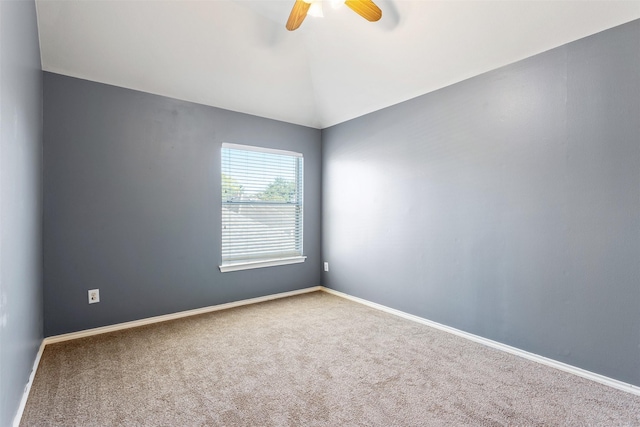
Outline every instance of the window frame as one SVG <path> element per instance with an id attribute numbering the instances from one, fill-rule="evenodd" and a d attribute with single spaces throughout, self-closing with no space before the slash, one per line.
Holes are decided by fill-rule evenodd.
<path id="1" fill-rule="evenodd" d="M 307 258 L 304 254 L 304 169 L 303 165 L 304 161 L 304 157 L 302 153 L 292 151 L 224 142 L 221 147 L 220 152 L 220 175 L 221 180 L 220 187 L 220 195 L 224 191 L 223 186 L 222 177 L 225 172 L 223 149 L 229 149 L 256 152 L 265 153 L 295 157 L 300 159 L 300 163 L 296 166 L 296 186 L 299 190 L 299 221 L 300 225 L 299 236 L 300 255 L 271 258 L 268 257 L 225 262 L 223 259 L 223 247 L 224 243 L 222 233 L 224 229 L 225 220 L 223 211 L 226 206 L 233 205 L 232 203 L 221 201 L 221 220 L 220 224 L 221 236 L 220 246 L 221 252 L 221 260 L 219 268 L 222 273 L 251 269 L 300 263 L 304 262 Z"/>

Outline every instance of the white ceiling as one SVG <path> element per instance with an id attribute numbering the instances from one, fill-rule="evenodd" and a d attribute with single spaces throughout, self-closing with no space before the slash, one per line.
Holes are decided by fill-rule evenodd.
<path id="1" fill-rule="evenodd" d="M 294 0 L 162 0 L 37 0 L 38 18 L 43 70 L 318 128 L 324 128 L 403 101 L 640 17 L 640 1 L 480 1 L 376 0 L 383 12 L 383 18 L 374 24 L 366 21 L 344 6 L 334 11 L 326 1 L 324 18 L 307 17 L 300 29 L 289 33 L 284 27 Z"/>

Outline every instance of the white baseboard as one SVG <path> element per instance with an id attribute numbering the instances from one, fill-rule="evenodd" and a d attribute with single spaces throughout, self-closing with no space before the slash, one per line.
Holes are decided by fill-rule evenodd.
<path id="1" fill-rule="evenodd" d="M 321 286 L 316 286 L 297 290 L 227 303 L 174 313 L 106 326 L 75 332 L 48 337 L 44 339 L 44 344 L 49 344 L 91 336 L 131 328 L 197 315 L 216 311 L 278 299 L 321 290 Z"/>
<path id="2" fill-rule="evenodd" d="M 27 385 L 26 385 L 19 405 L 18 410 L 14 418 L 13 427 L 19 427 L 19 426 L 27 401 L 39 363 L 46 345 L 43 340 L 40 345 L 34 361 L 30 376 L 29 377 Z"/>
<path id="3" fill-rule="evenodd" d="M 356 297 L 325 287 L 321 287 L 322 291 L 398 316 L 413 321 L 420 323 L 499 350 L 569 373 L 597 382 L 604 385 L 636 395 L 640 396 L 640 387 L 611 378 L 542 356 L 463 331 L 398 310 L 360 298 Z"/>

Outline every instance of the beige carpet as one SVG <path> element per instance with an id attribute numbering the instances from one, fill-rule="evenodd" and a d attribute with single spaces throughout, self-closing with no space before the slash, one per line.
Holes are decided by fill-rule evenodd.
<path id="1" fill-rule="evenodd" d="M 543 425 L 640 425 L 640 398 L 485 346 L 324 293 L 318 292 L 254 305 L 46 346 L 23 416 L 22 426 L 348 426 Z"/>

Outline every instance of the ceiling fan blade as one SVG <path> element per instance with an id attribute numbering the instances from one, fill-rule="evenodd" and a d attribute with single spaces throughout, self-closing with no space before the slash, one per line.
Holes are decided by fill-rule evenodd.
<path id="1" fill-rule="evenodd" d="M 382 17 L 382 12 L 378 6 L 371 0 L 346 0 L 345 5 L 364 18 L 372 22 L 377 21 Z"/>
<path id="2" fill-rule="evenodd" d="M 310 4 L 302 0 L 296 0 L 289 17 L 286 26 L 287 30 L 292 31 L 300 27 L 306 16 L 310 6 Z"/>

